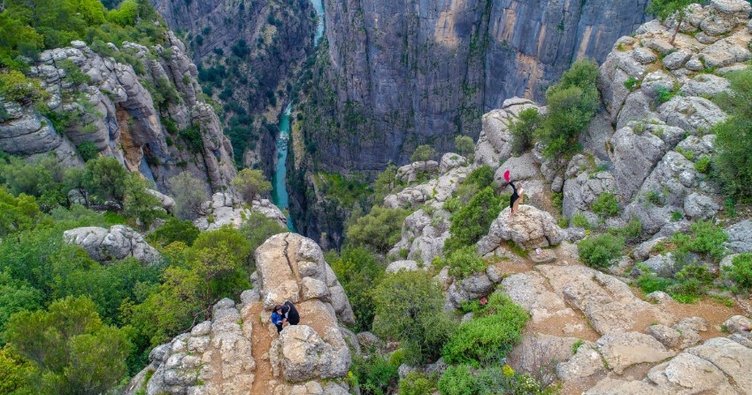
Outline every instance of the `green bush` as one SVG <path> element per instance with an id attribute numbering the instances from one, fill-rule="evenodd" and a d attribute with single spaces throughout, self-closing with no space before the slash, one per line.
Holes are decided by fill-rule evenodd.
<path id="1" fill-rule="evenodd" d="M 186 220 L 181 220 L 173 217 L 168 219 L 165 223 L 156 230 L 150 234 L 149 234 L 147 238 L 150 243 L 160 245 L 164 247 L 174 242 L 181 242 L 190 247 L 201 231 L 190 221 Z"/>
<path id="2" fill-rule="evenodd" d="M 399 383 L 399 395 L 432 395 L 436 386 L 435 382 L 422 373 L 413 371 L 408 373 Z"/>
<path id="3" fill-rule="evenodd" d="M 627 78 L 627 79 L 624 83 L 624 87 L 631 92 L 640 87 L 641 84 L 639 80 L 632 76 L 631 76 Z"/>
<path id="4" fill-rule="evenodd" d="M 369 290 L 378 284 L 384 273 L 383 267 L 370 251 L 362 247 L 345 247 L 339 255 L 329 256 L 327 259 L 346 293 L 353 309 L 356 321 L 354 328 L 355 332 L 370 331 L 375 313 L 374 303 Z"/>
<path id="5" fill-rule="evenodd" d="M 41 86 L 40 82 L 36 79 L 28 78 L 19 71 L 11 70 L 10 71 L 0 72 L 0 96 L 9 101 L 14 101 L 22 104 L 37 103 L 47 99 L 49 95 Z"/>
<path id="6" fill-rule="evenodd" d="M 587 218 L 587 217 L 580 213 L 573 215 L 571 219 L 571 224 L 575 227 L 583 228 L 585 229 L 589 229 L 592 227 Z"/>
<path id="7" fill-rule="evenodd" d="M 741 202 L 748 202 L 752 200 L 752 126 L 752 75 L 752 71 L 749 67 L 744 70 L 729 75 L 731 93 L 721 94 L 717 99 L 718 105 L 730 115 L 725 121 L 716 125 L 714 129 L 716 136 L 716 154 L 713 160 L 713 164 L 723 185 L 726 192 Z"/>
<path id="8" fill-rule="evenodd" d="M 465 278 L 475 273 L 486 271 L 487 263 L 477 254 L 475 246 L 467 246 L 455 250 L 450 253 L 443 259 L 439 258 L 438 261 L 433 265 L 438 267 L 449 266 L 449 274 L 457 279 Z"/>
<path id="9" fill-rule="evenodd" d="M 695 162 L 694 167 L 699 173 L 701 173 L 705 174 L 709 172 L 711 167 L 711 159 L 709 156 L 703 155 Z"/>
<path id="10" fill-rule="evenodd" d="M 101 156 L 86 162 L 82 182 L 83 186 L 89 193 L 92 199 L 100 203 L 107 201 L 123 202 L 125 194 L 128 175 L 127 171 L 115 158 L 109 157 Z"/>
<path id="11" fill-rule="evenodd" d="M 468 159 L 471 163 L 474 159 L 475 144 L 472 138 L 468 136 L 456 136 L 454 141 L 455 145 L 455 149 L 457 153 L 463 156 Z"/>
<path id="12" fill-rule="evenodd" d="M 438 386 L 439 392 L 443 395 L 475 395 L 480 393 L 480 386 L 477 380 L 474 378 L 470 367 L 466 365 L 459 365 L 455 366 L 449 366 L 438 381 Z"/>
<path id="13" fill-rule="evenodd" d="M 402 223 L 409 213 L 409 211 L 404 209 L 391 209 L 378 206 L 374 206 L 368 214 L 360 218 L 351 226 L 347 229 L 346 233 L 348 241 L 356 246 L 364 246 L 372 249 L 373 251 L 384 254 L 388 252 L 395 243 L 400 240 Z"/>
<path id="14" fill-rule="evenodd" d="M 489 186 L 484 188 L 478 193 L 463 207 L 458 210 L 452 215 L 450 228 L 451 236 L 446 242 L 444 248 L 445 252 L 450 252 L 466 246 L 470 246 L 477 242 L 483 235 L 487 234 L 490 226 L 501 210 L 501 198 L 494 192 L 493 188 Z"/>
<path id="15" fill-rule="evenodd" d="M 422 162 L 427 161 L 433 158 L 436 153 L 434 148 L 429 145 L 419 145 L 415 150 L 411 156 L 410 160 L 414 162 Z"/>
<path id="16" fill-rule="evenodd" d="M 607 234 L 587 238 L 581 241 L 578 245 L 579 256 L 588 266 L 601 269 L 609 267 L 612 263 L 622 255 L 622 251 L 624 247 L 624 240 L 620 237 Z"/>
<path id="17" fill-rule="evenodd" d="M 640 238 L 642 231 L 642 225 L 639 219 L 633 218 L 622 228 L 610 228 L 608 231 L 609 234 L 623 238 L 627 242 L 631 243 L 636 241 Z"/>
<path id="18" fill-rule="evenodd" d="M 599 94 L 596 84 L 598 68 L 594 61 L 582 60 L 574 63 L 567 72 L 563 74 L 559 82 L 548 89 L 546 93 L 546 99 L 548 111 L 537 134 L 544 147 L 542 152 L 546 157 L 551 158 L 562 156 L 570 156 L 579 151 L 580 147 L 578 140 L 581 132 L 585 129 L 596 112 L 600 103 Z"/>
<path id="19" fill-rule="evenodd" d="M 371 295 L 375 306 L 375 316 L 373 324 L 374 333 L 382 337 L 400 341 L 406 356 L 406 363 L 413 365 L 426 363 L 437 359 L 445 342 L 451 337 L 456 325 L 443 310 L 444 296 L 438 284 L 434 282 L 429 274 L 423 271 L 402 271 L 392 274 L 387 274 L 372 291 Z"/>
<path id="20" fill-rule="evenodd" d="M 745 292 L 752 290 L 752 253 L 744 253 L 737 256 L 732 259 L 732 265 L 723 268 L 723 272 L 727 279 L 733 281 L 738 290 Z"/>
<path id="21" fill-rule="evenodd" d="M 511 123 L 509 129 L 512 135 L 512 151 L 515 155 L 519 155 L 527 151 L 533 147 L 534 143 L 534 137 L 535 133 L 540 127 L 542 119 L 543 119 L 536 108 L 528 108 L 519 113 L 518 119 Z"/>
<path id="22" fill-rule="evenodd" d="M 168 216 L 162 207 L 159 199 L 151 194 L 147 192 L 147 182 L 137 173 L 129 173 L 126 179 L 125 188 L 123 199 L 123 207 L 122 214 L 129 218 L 133 219 L 135 223 L 139 224 L 142 229 L 147 229 L 158 219 Z"/>
<path id="23" fill-rule="evenodd" d="M 270 237 L 276 234 L 287 232 L 287 228 L 281 225 L 277 220 L 269 218 L 258 212 L 252 212 L 243 222 L 240 231 L 249 242 L 251 251 L 254 251 Z"/>
<path id="24" fill-rule="evenodd" d="M 713 275 L 706 266 L 699 264 L 692 264 L 684 266 L 675 276 L 677 282 L 668 287 L 668 291 L 675 299 L 679 300 L 678 294 L 686 300 L 692 300 L 706 293 L 707 289 L 712 283 L 714 279 Z"/>
<path id="25" fill-rule="evenodd" d="M 444 346 L 442 355 L 448 364 L 468 363 L 474 364 L 494 362 L 502 359 L 521 338 L 521 333 L 529 317 L 527 312 L 513 302 L 506 295 L 497 292 L 491 295 L 487 304 L 483 309 L 476 313 L 476 318 L 468 322 L 462 323 Z"/>
<path id="26" fill-rule="evenodd" d="M 662 104 L 667 102 L 671 100 L 676 94 L 678 90 L 676 89 L 672 89 L 661 86 L 656 89 L 656 100 L 658 104 Z"/>
<path id="27" fill-rule="evenodd" d="M 238 192 L 246 203 L 251 204 L 253 200 L 260 196 L 264 196 L 272 190 L 272 185 L 265 177 L 262 171 L 257 169 L 242 169 L 236 176 L 231 183 L 236 192 Z"/>
<path id="28" fill-rule="evenodd" d="M 34 198 L 23 194 L 17 197 L 15 197 L 9 193 L 2 187 L 0 187 L 0 238 L 13 233 L 33 228 L 42 218 L 42 214 Z"/>
<path id="29" fill-rule="evenodd" d="M 203 203 L 209 200 L 209 195 L 203 183 L 192 175 L 189 171 L 185 171 L 167 180 L 175 202 L 175 215 L 179 218 L 187 220 L 194 220 L 202 214 L 202 207 Z"/>
<path id="30" fill-rule="evenodd" d="M 608 192 L 604 192 L 595 199 L 592 204 L 592 208 L 593 212 L 597 214 L 603 218 L 609 217 L 613 217 L 619 214 L 619 207 L 617 197 L 612 193 Z"/>
<path id="31" fill-rule="evenodd" d="M 675 233 L 672 237 L 672 241 L 677 247 L 677 255 L 681 256 L 691 252 L 701 254 L 718 261 L 724 257 L 725 251 L 724 243 L 728 240 L 728 236 L 723 229 L 709 221 L 699 221 L 692 224 L 688 233 Z"/>
<path id="32" fill-rule="evenodd" d="M 88 162 L 89 160 L 94 159 L 98 155 L 99 151 L 95 144 L 89 141 L 85 141 L 77 146 L 76 149 L 79 155 L 84 162 Z"/>
<path id="33" fill-rule="evenodd" d="M 368 395 L 385 395 L 389 393 L 389 389 L 395 387 L 398 379 L 398 365 L 393 365 L 385 358 L 378 354 L 363 356 L 355 356 L 351 370 L 357 382 L 361 394 Z"/>

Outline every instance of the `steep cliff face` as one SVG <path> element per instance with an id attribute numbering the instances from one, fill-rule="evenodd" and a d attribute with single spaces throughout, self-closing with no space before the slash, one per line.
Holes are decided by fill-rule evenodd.
<path id="1" fill-rule="evenodd" d="M 73 46 L 44 51 L 30 69 L 29 76 L 40 79 L 42 87 L 50 94 L 45 109 L 0 99 L 0 103 L 8 114 L 0 124 L 0 151 L 23 156 L 53 153 L 65 164 L 76 165 L 84 163 L 80 152 L 93 151 L 118 158 L 129 171 L 139 171 L 148 179 L 154 181 L 159 189 L 166 190 L 168 179 L 186 169 L 205 182 L 207 190 L 221 190 L 227 186 L 236 172 L 232 162 L 232 147 L 222 132 L 217 115 L 211 107 L 197 98 L 199 86 L 196 80 L 197 70 L 185 54 L 184 45 L 169 31 L 161 43 L 149 48 L 138 44 L 125 42 L 120 49 L 111 43 L 96 52 L 80 41 L 71 42 Z"/>
<path id="2" fill-rule="evenodd" d="M 152 0 L 152 3 L 173 30 L 180 32 L 189 44 L 192 58 L 199 67 L 199 76 L 205 92 L 224 106 L 223 126 L 235 149 L 236 163 L 251 167 L 259 164 L 271 175 L 277 117 L 290 95 L 296 75 L 307 56 L 313 49 L 313 36 L 315 25 L 315 13 L 308 0 L 285 2 L 274 0 L 212 0 L 206 1 Z"/>
<path id="3" fill-rule="evenodd" d="M 440 149 L 450 149 L 454 134 L 478 135 L 482 113 L 499 107 L 504 99 L 514 96 L 541 98 L 546 86 L 557 78 L 576 58 L 590 57 L 602 62 L 618 37 L 631 32 L 644 21 L 647 1 L 504 0 L 500 1 L 456 0 L 431 3 L 412 1 L 400 3 L 366 0 L 362 1 L 327 1 L 326 35 L 329 43 L 324 76 L 318 88 L 318 105 L 328 105 L 307 117 L 308 138 L 315 140 L 318 160 L 329 169 L 379 170 L 390 161 L 404 162 L 418 144 L 430 143 Z"/>

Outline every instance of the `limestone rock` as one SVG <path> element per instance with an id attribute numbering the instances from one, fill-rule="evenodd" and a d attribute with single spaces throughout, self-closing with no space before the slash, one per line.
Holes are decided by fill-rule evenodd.
<path id="1" fill-rule="evenodd" d="M 744 393 L 748 393 L 752 392 L 752 376 L 749 375 L 749 366 L 752 366 L 752 349 L 742 346 L 742 345 L 727 338 L 714 338 L 707 341 L 701 345 L 687 350 L 687 352 L 708 361 L 721 370 L 734 381 L 737 387 Z"/>
<path id="2" fill-rule="evenodd" d="M 580 346 L 575 354 L 569 360 L 557 364 L 556 371 L 559 378 L 564 381 L 569 381 L 587 377 L 605 371 L 604 361 L 593 343 L 587 343 Z"/>
<path id="3" fill-rule="evenodd" d="M 729 237 L 726 246 L 732 251 L 737 253 L 752 252 L 752 220 L 744 220 L 728 227 L 725 230 Z"/>
<path id="4" fill-rule="evenodd" d="M 195 220 L 194 223 L 198 228 L 205 231 L 218 229 L 223 226 L 228 225 L 238 228 L 254 212 L 260 213 L 266 217 L 277 221 L 282 226 L 286 228 L 287 221 L 285 215 L 274 205 L 267 199 L 254 200 L 250 208 L 247 208 L 239 198 L 230 192 L 218 192 L 213 195 L 211 200 L 206 202 L 202 206 L 203 215 Z"/>
<path id="5" fill-rule="evenodd" d="M 505 101 L 500 109 L 491 111 L 483 116 L 482 123 L 483 127 L 480 136 L 476 145 L 475 158 L 475 163 L 488 165 L 495 169 L 499 164 L 508 159 L 511 155 L 511 144 L 512 136 L 508 126 L 516 119 L 518 113 L 529 108 L 538 108 L 534 102 L 526 99 L 513 98 Z"/>
<path id="6" fill-rule="evenodd" d="M 439 163 L 432 160 L 426 161 L 419 161 L 401 167 L 397 169 L 396 178 L 408 184 L 417 181 L 419 177 L 430 176 L 437 172 L 439 168 Z"/>
<path id="7" fill-rule="evenodd" d="M 495 250 L 505 241 L 512 241 L 523 248 L 530 249 L 559 245 L 564 240 L 564 232 L 559 228 L 551 214 L 528 205 L 520 205 L 514 216 L 510 218 L 510 208 L 504 209 L 490 226 L 489 233 L 478 242 L 478 250 L 480 255 L 484 255 Z"/>
<path id="8" fill-rule="evenodd" d="M 622 333 L 611 333 L 607 334 L 597 341 L 597 347 L 609 367 L 619 374 L 629 366 L 640 363 L 653 362 L 658 362 L 675 355 L 673 351 L 668 350 L 659 342 L 651 336 L 636 332 L 624 332 Z"/>
<path id="9" fill-rule="evenodd" d="M 727 329 L 729 333 L 733 334 L 738 333 L 749 333 L 752 329 L 752 320 L 746 317 L 740 315 L 736 315 L 731 317 L 722 324 Z"/>
<path id="10" fill-rule="evenodd" d="M 294 325 L 286 328 L 281 332 L 279 337 L 273 341 L 271 349 L 269 353 L 272 366 L 280 370 L 282 377 L 289 382 L 301 382 L 316 378 L 332 378 L 345 376 L 350 366 L 350 354 L 346 344 L 338 330 L 334 329 L 328 333 L 328 342 L 324 341 L 309 325 Z"/>
<path id="11" fill-rule="evenodd" d="M 443 174 L 455 168 L 467 165 L 467 159 L 459 154 L 453 153 L 445 153 L 441 158 L 439 166 L 439 172 Z"/>
<path id="12" fill-rule="evenodd" d="M 159 252 L 148 244 L 141 234 L 124 225 L 114 225 L 108 229 L 97 227 L 82 227 L 65 231 L 63 237 L 66 243 L 78 245 L 85 249 L 91 258 L 102 263 L 132 257 L 143 263 L 150 264 L 156 264 L 161 258 Z"/>
<path id="13" fill-rule="evenodd" d="M 395 273 L 399 271 L 416 271 L 420 269 L 416 261 L 408 260 L 399 260 L 401 261 L 396 261 L 389 264 L 386 269 L 386 273 Z"/>

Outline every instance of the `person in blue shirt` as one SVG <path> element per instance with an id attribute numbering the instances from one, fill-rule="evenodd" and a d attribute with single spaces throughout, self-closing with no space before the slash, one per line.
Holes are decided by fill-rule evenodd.
<path id="1" fill-rule="evenodd" d="M 271 320 L 274 324 L 279 332 L 281 332 L 285 324 L 293 325 L 297 325 L 300 320 L 299 314 L 296 308 L 290 301 L 286 301 L 283 305 L 276 305 L 273 309 L 271 316 Z"/>

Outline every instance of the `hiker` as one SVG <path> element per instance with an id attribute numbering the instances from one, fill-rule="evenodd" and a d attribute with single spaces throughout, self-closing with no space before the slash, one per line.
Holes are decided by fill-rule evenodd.
<path id="1" fill-rule="evenodd" d="M 271 318 L 272 323 L 276 326 L 278 333 L 281 332 L 286 325 L 297 325 L 300 320 L 299 314 L 296 308 L 290 301 L 287 301 L 283 304 L 274 306 L 272 313 Z"/>
<path id="2" fill-rule="evenodd" d="M 521 185 L 518 189 L 511 180 L 510 171 L 506 170 L 503 175 L 508 184 L 512 187 L 513 193 L 510 198 L 510 217 L 513 217 L 518 208 L 519 204 L 524 200 L 524 190 Z"/>

